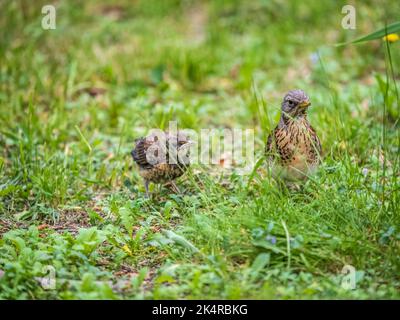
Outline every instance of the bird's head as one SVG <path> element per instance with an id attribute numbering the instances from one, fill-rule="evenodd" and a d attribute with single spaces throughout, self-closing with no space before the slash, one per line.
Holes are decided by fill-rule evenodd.
<path id="1" fill-rule="evenodd" d="M 194 142 L 190 139 L 188 135 L 181 131 L 176 132 L 175 134 L 167 133 L 167 146 L 168 144 L 169 153 L 171 156 L 171 152 L 177 155 L 177 157 L 178 163 L 183 164 L 188 164 L 190 161 L 189 156 L 190 158 L 190 149 Z"/>
<path id="2" fill-rule="evenodd" d="M 167 133 L 167 144 L 177 148 L 178 150 L 184 147 L 186 147 L 193 144 L 193 143 L 188 136 L 188 135 L 181 131 L 177 131 L 179 132 L 173 134 L 169 133 Z"/>
<path id="3" fill-rule="evenodd" d="M 311 103 L 309 98 L 304 91 L 298 89 L 292 90 L 287 93 L 284 98 L 282 104 L 282 113 L 287 116 L 291 118 L 295 118 L 304 116 L 307 110 Z"/>

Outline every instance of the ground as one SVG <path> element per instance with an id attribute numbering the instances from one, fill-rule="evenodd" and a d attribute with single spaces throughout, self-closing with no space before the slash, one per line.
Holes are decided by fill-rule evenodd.
<path id="1" fill-rule="evenodd" d="M 153 1 L 56 1 L 56 30 L 43 30 L 41 9 L 48 1 L 2 1 L 0 54 L 0 299 L 70 299 L 77 298 L 114 299 L 217 299 L 344 299 L 400 298 L 399 122 L 400 110 L 397 84 L 400 56 L 400 41 L 388 44 L 381 40 L 337 47 L 336 43 L 348 41 L 373 31 L 398 18 L 400 3 L 392 1 L 355 1 L 356 29 L 342 29 L 341 22 L 343 17 L 341 1 Z M 214 166 L 193 165 L 188 174 L 176 181 L 182 193 L 176 194 L 166 187 L 151 186 L 152 197 L 146 200 L 142 182 L 130 156 L 135 139 L 149 132 L 150 128 L 166 128 L 170 120 L 176 120 L 181 127 L 197 130 L 204 128 L 250 128 L 255 130 L 255 153 L 260 166 L 248 175 L 224 168 L 224 159 Z M 311 98 L 310 121 L 321 138 L 323 149 L 323 163 L 313 177 L 295 189 L 287 189 L 267 175 L 262 158 L 267 135 L 279 119 L 280 102 L 287 90 L 301 87 Z M 56 280 L 55 287 L 40 286 L 40 280 L 53 273 Z M 346 287 L 343 268 L 350 271 L 355 286 Z"/>

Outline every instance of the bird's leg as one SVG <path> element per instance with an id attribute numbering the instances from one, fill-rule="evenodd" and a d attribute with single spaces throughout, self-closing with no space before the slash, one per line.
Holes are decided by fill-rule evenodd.
<path id="1" fill-rule="evenodd" d="M 171 180 L 171 185 L 173 190 L 177 193 L 179 194 L 181 193 L 179 188 L 178 187 L 173 180 L 172 182 Z"/>
<path id="2" fill-rule="evenodd" d="M 149 198 L 149 182 L 148 180 L 144 180 L 144 185 L 146 193 L 146 198 Z"/>

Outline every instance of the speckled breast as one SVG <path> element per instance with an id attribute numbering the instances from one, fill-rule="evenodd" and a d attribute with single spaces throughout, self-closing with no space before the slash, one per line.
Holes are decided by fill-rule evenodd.
<path id="1" fill-rule="evenodd" d="M 153 168 L 140 169 L 140 175 L 145 179 L 149 181 L 158 183 L 173 180 L 181 176 L 187 169 L 184 165 L 180 166 L 176 164 L 172 164 L 162 163 L 163 164 L 158 164 L 152 167 Z"/>
<path id="2" fill-rule="evenodd" d="M 280 157 L 280 168 L 275 167 L 275 172 L 287 179 L 300 179 L 305 178 L 317 168 L 320 161 L 320 156 L 321 148 L 319 140 L 311 126 L 305 121 L 294 122 L 294 121 L 289 124 L 287 130 L 279 130 L 277 138 L 278 153 Z"/>

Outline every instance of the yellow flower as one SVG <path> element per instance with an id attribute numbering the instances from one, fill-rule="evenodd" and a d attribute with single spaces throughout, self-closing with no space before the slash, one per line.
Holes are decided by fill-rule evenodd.
<path id="1" fill-rule="evenodd" d="M 133 255 L 132 252 L 129 247 L 125 244 L 122 248 L 122 250 L 124 250 L 128 255 L 132 256 Z"/>
<path id="2" fill-rule="evenodd" d="M 389 34 L 383 37 L 383 39 L 384 41 L 393 42 L 400 40 L 400 39 L 399 35 L 395 33 L 390 33 L 392 34 Z"/>

